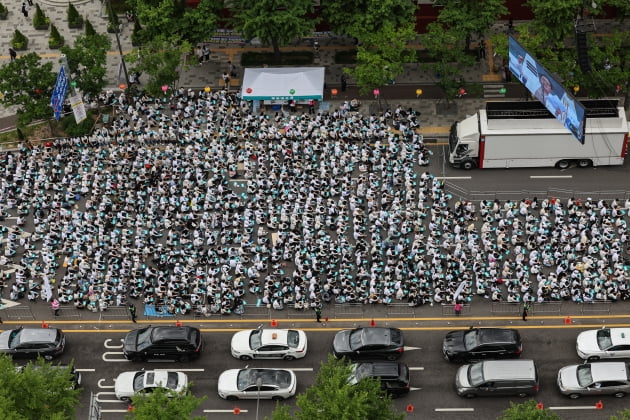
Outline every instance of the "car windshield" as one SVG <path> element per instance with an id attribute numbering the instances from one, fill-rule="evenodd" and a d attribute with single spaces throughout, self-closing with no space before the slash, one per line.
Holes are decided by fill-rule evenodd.
<path id="1" fill-rule="evenodd" d="M 175 372 L 168 372 L 166 387 L 173 389 L 177 388 L 178 382 L 178 374 Z"/>
<path id="2" fill-rule="evenodd" d="M 577 380 L 579 385 L 584 388 L 592 384 L 593 380 L 591 373 L 591 368 L 590 364 L 584 364 L 586 365 L 581 365 L 577 367 Z"/>
<path id="3" fill-rule="evenodd" d="M 609 329 L 601 329 L 597 331 L 597 343 L 599 347 L 601 350 L 605 350 L 612 346 L 612 342 L 611 338 L 610 331 Z"/>
<path id="4" fill-rule="evenodd" d="M 471 330 L 467 332 L 466 332 L 464 336 L 464 345 L 467 351 L 468 350 L 473 349 L 477 347 L 479 344 L 478 334 L 478 330 Z"/>
<path id="5" fill-rule="evenodd" d="M 146 349 L 151 343 L 151 330 L 152 329 L 149 328 L 139 331 L 137 338 L 137 349 L 138 351 Z"/>
<path id="6" fill-rule="evenodd" d="M 289 330 L 288 333 L 287 337 L 288 345 L 293 348 L 297 348 L 299 344 L 299 335 L 298 331 L 293 330 Z"/>
<path id="7" fill-rule="evenodd" d="M 19 330 L 13 330 L 10 334 L 8 343 L 9 347 L 9 348 L 13 348 L 17 347 L 20 343 L 20 335 L 21 329 L 17 329 Z"/>
<path id="8" fill-rule="evenodd" d="M 261 341 L 262 331 L 263 330 L 260 329 L 252 331 L 252 332 L 249 339 L 249 345 L 251 349 L 256 349 L 260 347 L 261 345 Z"/>
<path id="9" fill-rule="evenodd" d="M 350 349 L 354 350 L 360 348 L 362 345 L 362 340 L 363 330 L 359 329 L 354 331 L 350 333 L 349 338 L 349 343 Z"/>
<path id="10" fill-rule="evenodd" d="M 134 392 L 138 392 L 144 388 L 144 378 L 145 372 L 139 372 L 134 376 L 133 383 L 133 388 Z"/>
<path id="11" fill-rule="evenodd" d="M 468 371 L 468 375 L 469 383 L 473 386 L 478 386 L 484 382 L 483 369 L 483 363 L 477 363 L 470 366 Z"/>

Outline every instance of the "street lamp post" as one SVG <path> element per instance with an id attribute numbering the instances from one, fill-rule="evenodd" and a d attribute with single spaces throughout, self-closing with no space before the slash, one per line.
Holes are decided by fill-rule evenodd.
<path id="1" fill-rule="evenodd" d="M 259 418 L 259 408 L 260 396 L 260 392 L 262 385 L 262 377 L 260 376 L 258 376 L 256 380 L 257 391 L 257 395 L 256 414 L 256 420 L 260 419 Z"/>

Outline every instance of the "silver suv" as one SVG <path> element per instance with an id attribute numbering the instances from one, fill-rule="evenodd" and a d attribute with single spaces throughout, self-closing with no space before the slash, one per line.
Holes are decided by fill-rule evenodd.
<path id="1" fill-rule="evenodd" d="M 561 369 L 558 373 L 557 383 L 561 393 L 568 396 L 573 399 L 577 399 L 583 395 L 612 395 L 618 398 L 623 397 L 630 392 L 630 364 L 623 362 L 600 362 L 598 363 L 589 363 L 567 366 Z"/>

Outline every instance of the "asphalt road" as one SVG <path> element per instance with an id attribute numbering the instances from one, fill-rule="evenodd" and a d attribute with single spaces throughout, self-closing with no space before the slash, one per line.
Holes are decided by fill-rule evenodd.
<path id="1" fill-rule="evenodd" d="M 233 407 L 238 407 L 246 418 L 255 418 L 256 400 L 231 402 L 220 399 L 216 393 L 218 376 L 224 369 L 250 367 L 283 367 L 295 369 L 298 379 L 298 394 L 312 385 L 320 363 L 327 358 L 334 333 L 344 326 L 369 325 L 367 320 L 345 320 L 345 323 L 304 324 L 310 342 L 306 358 L 290 362 L 280 361 L 262 361 L 244 362 L 233 358 L 228 350 L 232 334 L 240 328 L 254 328 L 260 325 L 258 321 L 237 328 L 209 323 L 201 325 L 206 345 L 201 359 L 188 363 L 134 363 L 125 361 L 120 348 L 126 325 L 111 331 L 98 330 L 89 325 L 83 327 L 83 331 L 67 329 L 67 350 L 60 360 L 66 362 L 75 359 L 77 368 L 83 371 L 83 384 L 82 405 L 77 412 L 77 418 L 86 418 L 90 390 L 95 393 L 100 403 L 104 420 L 122 419 L 127 408 L 126 404 L 116 400 L 113 391 L 114 378 L 123 371 L 146 369 L 175 369 L 185 371 L 193 383 L 192 390 L 196 396 L 207 396 L 198 413 L 214 419 L 233 419 Z M 454 378 L 458 365 L 444 361 L 441 351 L 442 338 L 447 331 L 457 328 L 466 328 L 471 319 L 451 319 L 429 325 L 411 320 L 389 323 L 404 329 L 407 349 L 401 359 L 411 368 L 411 394 L 393 401 L 398 412 L 405 412 L 408 405 L 413 405 L 413 412 L 407 415 L 408 419 L 419 418 L 440 420 L 481 419 L 495 419 L 511 403 L 525 401 L 516 397 L 479 398 L 470 400 L 457 396 L 454 390 Z M 497 319 L 492 325 L 519 328 L 524 342 L 523 358 L 531 358 L 536 362 L 540 377 L 540 391 L 535 399 L 549 408 L 553 408 L 563 419 L 580 420 L 592 420 L 607 419 L 627 406 L 627 399 L 617 399 L 613 397 L 584 397 L 578 400 L 570 400 L 559 393 L 555 382 L 558 369 L 564 366 L 581 362 L 575 352 L 575 338 L 579 332 L 601 324 L 602 320 L 592 319 L 589 324 L 567 326 L 560 322 L 547 322 L 541 319 L 531 319 L 527 323 L 517 320 Z M 263 400 L 260 404 L 260 419 L 271 414 L 276 402 Z M 611 323 L 628 323 L 628 317 L 617 319 L 607 319 Z M 596 410 L 594 406 L 601 399 L 603 403 L 603 410 Z M 295 398 L 286 402 L 292 406 Z"/>

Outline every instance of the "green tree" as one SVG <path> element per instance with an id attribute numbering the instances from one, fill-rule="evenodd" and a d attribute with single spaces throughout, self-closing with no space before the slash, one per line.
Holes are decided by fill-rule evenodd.
<path id="1" fill-rule="evenodd" d="M 61 52 L 66 55 L 70 73 L 78 88 L 85 94 L 89 96 L 96 96 L 103 90 L 107 83 L 106 76 L 106 56 L 111 46 L 111 41 L 107 35 L 94 33 L 96 34 L 90 35 L 80 36 L 76 38 L 73 47 L 65 46 L 61 48 Z"/>
<path id="2" fill-rule="evenodd" d="M 349 35 L 361 39 L 363 34 L 379 32 L 386 23 L 393 23 L 393 27 L 406 27 L 410 21 L 416 23 L 414 14 L 417 7 L 412 1 L 406 0 L 328 0 L 323 4 L 322 12 L 326 20 L 331 26 L 334 32 L 341 35 Z"/>
<path id="3" fill-rule="evenodd" d="M 623 411 L 616 414 L 618 415 L 614 415 L 610 417 L 610 420 L 630 420 L 630 409 L 626 409 Z"/>
<path id="4" fill-rule="evenodd" d="M 403 63 L 415 61 L 415 51 L 407 48 L 407 43 L 415 38 L 414 24 L 410 23 L 403 27 L 395 28 L 393 22 L 385 22 L 378 32 L 362 34 L 362 43 L 358 46 L 357 59 L 357 65 L 353 68 L 344 69 L 344 72 L 355 78 L 362 94 L 370 92 L 375 88 L 379 87 L 394 79 L 404 71 Z"/>
<path id="5" fill-rule="evenodd" d="M 132 398 L 133 406 L 133 410 L 126 414 L 126 420 L 167 420 L 180 419 L 203 420 L 206 418 L 198 416 L 193 417 L 192 414 L 206 397 L 200 398 L 196 397 L 187 391 L 184 395 L 172 397 L 167 389 L 157 388 L 151 393 L 143 394 L 139 394 Z"/>
<path id="6" fill-rule="evenodd" d="M 438 22 L 442 24 L 450 30 L 454 30 L 462 34 L 466 40 L 464 48 L 469 50 L 471 41 L 473 34 L 482 39 L 484 35 L 500 16 L 505 15 L 508 11 L 504 4 L 506 0 L 443 0 L 439 3 L 444 6 L 441 10 L 438 17 Z"/>
<path id="7" fill-rule="evenodd" d="M 301 38 L 311 34 L 314 30 L 317 20 L 307 14 L 313 13 L 313 0 L 232 0 L 232 9 L 234 16 L 233 22 L 236 30 L 241 31 L 246 39 L 258 38 L 264 43 L 272 46 L 276 59 L 280 58 L 280 47 L 289 44 L 297 38 Z"/>
<path id="8" fill-rule="evenodd" d="M 49 62 L 42 64 L 39 55 L 35 53 L 30 53 L 19 57 L 14 61 L 0 67 L 0 91 L 5 93 L 0 103 L 13 106 L 19 106 L 17 122 L 18 126 L 23 126 L 37 119 L 49 119 L 53 114 L 50 104 L 51 95 L 57 76 L 52 70 L 53 64 Z"/>
<path id="9" fill-rule="evenodd" d="M 369 419 L 374 420 L 404 420 L 404 415 L 395 412 L 390 397 L 381 388 L 377 380 L 371 379 L 363 380 L 353 386 L 348 380 L 351 374 L 351 365 L 344 360 L 337 360 L 330 354 L 326 362 L 322 362 L 314 384 L 303 393 L 297 396 L 296 410 L 292 415 L 286 405 L 278 405 L 271 416 L 271 420 L 328 420 L 332 419 L 341 420 Z"/>
<path id="10" fill-rule="evenodd" d="M 513 402 L 510 402 L 510 407 L 504 410 L 501 417 L 496 420 L 561 420 L 561 418 L 554 412 L 550 410 L 537 408 L 537 402 L 533 400 L 528 401 L 523 403 L 517 404 Z"/>
<path id="11" fill-rule="evenodd" d="M 182 57 L 191 50 L 191 46 L 185 41 L 179 44 L 159 38 L 159 39 L 150 40 L 139 49 L 135 49 L 127 56 L 127 60 L 132 66 L 130 70 L 139 72 L 149 77 L 145 82 L 145 90 L 152 95 L 159 96 L 163 94 L 161 87 L 165 85 L 173 88 L 179 79 L 179 68 L 182 62 Z"/>
<path id="12" fill-rule="evenodd" d="M 21 370 L 16 369 L 11 358 L 5 355 L 0 355 L 0 418 L 14 420 L 28 420 L 32 419 L 51 420 L 58 420 L 74 418 L 75 407 L 79 404 L 80 389 L 74 389 L 70 386 L 72 379 L 72 375 L 69 369 L 58 369 L 42 359 L 28 364 Z"/>

